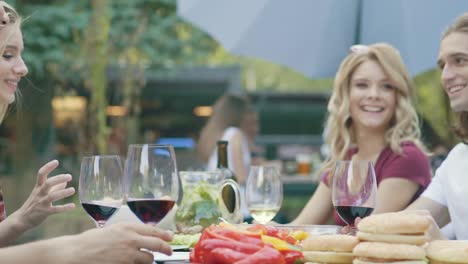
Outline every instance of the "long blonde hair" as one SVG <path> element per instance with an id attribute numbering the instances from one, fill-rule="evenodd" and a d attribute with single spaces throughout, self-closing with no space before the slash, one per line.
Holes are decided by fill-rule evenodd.
<path id="1" fill-rule="evenodd" d="M 456 18 L 456 19 L 447 29 L 443 34 L 442 40 L 452 33 L 461 33 L 468 34 L 468 13 L 465 13 Z M 454 129 L 455 134 L 465 141 L 468 140 L 468 111 L 462 111 L 456 114 L 456 122 Z"/>
<path id="2" fill-rule="evenodd" d="M 216 101 L 213 107 L 213 112 L 206 124 L 201 131 L 197 146 L 198 152 L 202 161 L 207 162 L 216 147 L 216 141 L 222 137 L 225 129 L 232 126 L 235 127 L 239 127 L 243 117 L 250 105 L 247 98 L 230 94 L 225 94 Z"/>
<path id="3" fill-rule="evenodd" d="M 3 1 L 0 1 L 0 8 L 3 8 L 7 14 L 8 18 L 7 24 L 3 25 L 0 25 L 0 31 L 7 31 L 6 36 L 6 37 L 2 39 L 2 42 L 0 42 L 0 52 L 2 55 L 4 51 L 6 46 L 7 41 L 13 34 L 15 30 L 19 29 L 19 28 L 21 24 L 21 18 L 14 8 L 8 4 Z M 6 114 L 8 108 L 8 104 L 4 104 L 0 103 L 0 122 L 1 124 Z"/>
<path id="4" fill-rule="evenodd" d="M 394 152 L 401 155 L 401 143 L 405 141 L 409 141 L 414 143 L 424 150 L 424 147 L 420 139 L 421 136 L 418 116 L 412 104 L 412 100 L 414 96 L 414 89 L 412 81 L 398 51 L 390 45 L 385 43 L 379 43 L 368 46 L 363 46 L 360 50 L 352 52 L 343 60 L 335 77 L 333 87 L 333 91 L 328 104 L 328 117 L 325 125 L 327 133 L 326 136 L 326 142 L 330 148 L 330 155 L 319 173 L 321 174 L 332 169 L 336 161 L 345 159 L 347 153 L 352 145 L 356 143 L 355 135 L 350 114 L 350 82 L 353 74 L 357 67 L 366 61 L 371 60 L 376 62 L 380 65 L 387 76 L 392 80 L 396 87 L 396 104 L 394 116 L 390 122 L 390 126 L 385 134 L 385 140 L 392 150 Z"/>

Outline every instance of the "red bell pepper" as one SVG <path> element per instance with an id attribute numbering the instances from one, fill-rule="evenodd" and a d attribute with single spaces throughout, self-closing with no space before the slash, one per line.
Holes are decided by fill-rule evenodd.
<path id="1" fill-rule="evenodd" d="M 206 239 L 208 240 L 201 241 L 199 242 L 199 246 L 200 250 L 207 251 L 211 251 L 217 248 L 226 248 L 234 250 L 238 252 L 251 254 L 256 252 L 262 248 L 263 246 L 261 247 L 257 245 L 249 244 L 236 241 L 232 241 L 217 239 Z"/>
<path id="2" fill-rule="evenodd" d="M 211 251 L 210 254 L 207 254 L 206 257 L 204 264 L 221 264 L 234 263 L 249 256 L 250 255 L 242 253 L 231 249 L 225 248 L 218 248 Z"/>
<path id="3" fill-rule="evenodd" d="M 190 257 L 190 263 L 195 263 L 199 264 L 199 263 L 201 264 L 202 263 L 199 252 L 198 251 L 195 246 L 195 248 L 190 252 L 189 259 Z"/>
<path id="4" fill-rule="evenodd" d="M 286 264 L 292 264 L 297 263 L 298 260 L 300 262 L 298 263 L 303 263 L 304 259 L 304 256 L 302 252 L 301 251 L 293 250 L 282 250 L 280 251 L 283 256 L 285 260 Z"/>
<path id="5" fill-rule="evenodd" d="M 293 237 L 289 235 L 289 231 L 285 229 L 280 229 L 276 236 L 277 237 L 283 240 L 292 245 L 296 245 L 298 241 Z"/>
<path id="6" fill-rule="evenodd" d="M 219 230 L 215 230 L 215 233 L 220 236 L 226 237 L 234 240 L 237 241 L 245 243 L 250 244 L 261 246 L 263 246 L 263 243 L 260 234 L 243 232 L 243 233 L 234 230 L 226 229 L 217 229 Z"/>
<path id="7" fill-rule="evenodd" d="M 282 235 L 283 237 L 286 233 L 277 232 L 275 237 L 262 236 L 269 238 L 266 242 L 262 241 L 262 237 L 259 232 L 243 231 L 232 228 L 220 226 L 210 226 L 204 230 L 198 242 L 190 254 L 190 259 L 191 263 L 204 264 L 219 264 L 234 263 L 238 264 L 263 263 L 288 264 L 293 264 L 298 260 L 302 261 L 303 257 L 302 252 L 294 250 L 294 246 L 289 245 L 284 241 L 277 239 Z M 264 228 L 269 234 L 274 234 L 278 229 L 270 229 L 259 225 L 258 230 Z M 281 245 L 286 245 L 288 246 L 274 248 L 266 244 Z"/>
<path id="8" fill-rule="evenodd" d="M 285 264 L 285 260 L 282 254 L 278 251 L 274 249 L 269 246 L 264 246 L 264 247 L 255 253 L 246 258 L 243 259 L 237 262 L 234 263 L 237 264 L 251 264 L 266 263 Z"/>

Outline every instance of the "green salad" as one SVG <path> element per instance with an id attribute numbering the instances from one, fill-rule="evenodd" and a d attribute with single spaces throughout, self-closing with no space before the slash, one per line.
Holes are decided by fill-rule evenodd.
<path id="1" fill-rule="evenodd" d="M 196 233 L 198 234 L 174 234 L 172 242 L 169 243 L 172 245 L 181 245 L 186 246 L 192 248 L 198 241 L 201 235 L 201 233 Z"/>

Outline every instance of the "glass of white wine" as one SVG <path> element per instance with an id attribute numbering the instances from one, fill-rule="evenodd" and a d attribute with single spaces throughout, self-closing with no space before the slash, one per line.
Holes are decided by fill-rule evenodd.
<path id="1" fill-rule="evenodd" d="M 252 166 L 247 179 L 246 188 L 246 204 L 254 220 L 262 224 L 265 224 L 272 220 L 280 209 L 283 197 L 283 190 L 281 178 L 278 168 L 271 166 Z"/>

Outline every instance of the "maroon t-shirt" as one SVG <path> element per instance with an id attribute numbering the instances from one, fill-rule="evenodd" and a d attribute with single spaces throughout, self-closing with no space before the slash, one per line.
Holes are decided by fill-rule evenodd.
<path id="1" fill-rule="evenodd" d="M 399 155 L 393 152 L 388 145 L 380 154 L 374 167 L 377 181 L 377 187 L 384 179 L 391 178 L 402 178 L 407 179 L 416 183 L 420 186 L 410 203 L 418 197 L 430 183 L 432 177 L 429 159 L 413 142 L 405 142 L 401 144 L 402 150 L 402 155 Z M 335 209 L 334 214 L 335 223 L 338 225 L 347 225 L 339 216 Z M 358 149 L 354 148 L 348 152 L 347 159 L 351 159 L 352 156 L 357 153 Z M 328 173 L 325 173 L 322 177 L 322 182 L 328 186 Z"/>

